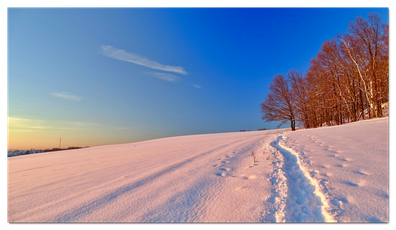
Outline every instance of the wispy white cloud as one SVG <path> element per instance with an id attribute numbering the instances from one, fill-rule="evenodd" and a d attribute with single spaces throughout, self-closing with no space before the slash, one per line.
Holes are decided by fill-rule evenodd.
<path id="1" fill-rule="evenodd" d="M 120 49 L 117 49 L 111 46 L 102 45 L 101 48 L 104 54 L 105 55 L 111 58 L 132 63 L 143 66 L 153 69 L 177 73 L 185 75 L 187 75 L 187 73 L 182 67 L 178 66 L 174 66 L 166 65 L 153 61 L 148 58 L 138 55 L 139 54 L 130 53 Z"/>
<path id="2" fill-rule="evenodd" d="M 174 82 L 179 80 L 179 77 L 172 74 L 165 73 L 153 72 L 148 72 L 150 73 L 146 73 L 146 75 L 152 76 L 157 78 L 163 80 L 171 82 Z"/>
<path id="3" fill-rule="evenodd" d="M 81 99 L 81 98 L 75 95 L 73 95 L 69 93 L 65 92 L 60 92 L 62 93 L 52 93 L 53 96 L 58 97 L 64 99 L 73 100 L 80 101 Z"/>
<path id="4" fill-rule="evenodd" d="M 196 84 L 192 84 L 192 86 L 198 89 L 202 88 L 201 87 L 201 86 Z"/>
<path id="5" fill-rule="evenodd" d="M 35 120 L 23 118 L 15 117 L 8 117 L 8 123 L 9 129 L 15 130 L 34 131 L 46 129 L 48 128 L 47 126 L 43 124 L 43 121 L 39 120 Z"/>

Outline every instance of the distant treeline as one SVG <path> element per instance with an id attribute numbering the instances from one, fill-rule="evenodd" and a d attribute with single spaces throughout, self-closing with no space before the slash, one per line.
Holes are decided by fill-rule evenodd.
<path id="1" fill-rule="evenodd" d="M 88 147 L 76 147 L 72 146 L 74 147 L 63 148 L 65 149 L 60 148 L 56 148 L 40 150 L 33 150 L 35 149 L 27 150 L 20 150 L 8 151 L 8 157 L 23 155 L 33 154 L 45 152 L 59 151 L 64 150 L 77 149 L 86 148 Z"/>
<path id="2" fill-rule="evenodd" d="M 259 131 L 268 130 L 265 128 L 261 128 L 259 129 L 256 130 Z M 246 132 L 251 130 L 240 130 L 240 132 Z"/>
<path id="3" fill-rule="evenodd" d="M 43 152 L 59 151 L 63 150 L 78 149 L 85 148 L 83 147 L 77 147 L 71 146 L 73 147 L 63 148 L 65 149 L 60 148 L 56 148 L 48 149 L 43 150 Z"/>
<path id="4" fill-rule="evenodd" d="M 306 128 L 312 128 L 327 125 L 337 125 L 349 122 L 386 116 L 383 106 L 388 104 L 389 96 L 389 28 L 387 24 L 382 23 L 378 15 L 369 13 L 367 21 L 358 16 L 355 22 L 351 22 L 347 33 L 324 42 L 321 51 L 311 60 L 309 70 L 304 74 L 300 71 L 290 70 L 286 77 L 281 74 L 276 75 L 270 84 L 269 92 L 261 106 L 262 119 L 266 121 L 282 121 L 281 125 L 288 120 L 291 124 L 291 129 L 295 130 L 296 121 Z"/>

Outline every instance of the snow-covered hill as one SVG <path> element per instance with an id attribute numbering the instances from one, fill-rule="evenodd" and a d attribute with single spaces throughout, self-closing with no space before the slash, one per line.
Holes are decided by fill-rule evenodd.
<path id="1" fill-rule="evenodd" d="M 325 221 L 348 222 L 388 222 L 389 214 L 388 171 L 388 117 L 338 126 L 288 132 L 284 130 L 274 130 L 186 136 L 167 138 L 128 144 L 103 146 L 83 149 L 44 153 L 8 158 L 8 222 L 321 222 Z M 257 161 L 253 162 L 253 151 Z"/>

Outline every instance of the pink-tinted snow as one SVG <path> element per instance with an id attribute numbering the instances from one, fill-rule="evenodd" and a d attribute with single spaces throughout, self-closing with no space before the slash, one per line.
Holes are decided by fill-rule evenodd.
<path id="1" fill-rule="evenodd" d="M 183 136 L 119 145 L 113 145 L 12 157 L 8 157 L 8 222 L 321 222 L 325 221 L 348 222 L 388 222 L 388 153 L 388 117 L 338 126 L 288 132 L 278 130 Z M 253 163 L 252 151 L 257 158 Z"/>

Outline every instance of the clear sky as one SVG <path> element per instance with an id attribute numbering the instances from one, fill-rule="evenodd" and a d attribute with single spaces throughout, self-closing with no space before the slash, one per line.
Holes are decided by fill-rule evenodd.
<path id="1" fill-rule="evenodd" d="M 341 8 L 337 9 L 321 8 L 255 8 L 251 9 L 203 8 L 152 9 L 136 8 L 82 8 L 76 9 L 56 8 L 8 8 L 8 149 L 50 148 L 57 147 L 61 136 L 62 147 L 85 146 L 126 143 L 171 136 L 252 130 L 260 128 L 275 128 L 279 123 L 266 123 L 261 120 L 260 105 L 266 95 L 271 78 L 277 74 L 285 74 L 292 69 L 305 71 L 309 66 L 309 62 L 319 51 L 323 42 L 347 31 L 349 23 L 359 16 L 366 18 L 368 13 L 378 13 L 384 22 L 388 24 L 388 8 Z"/>

